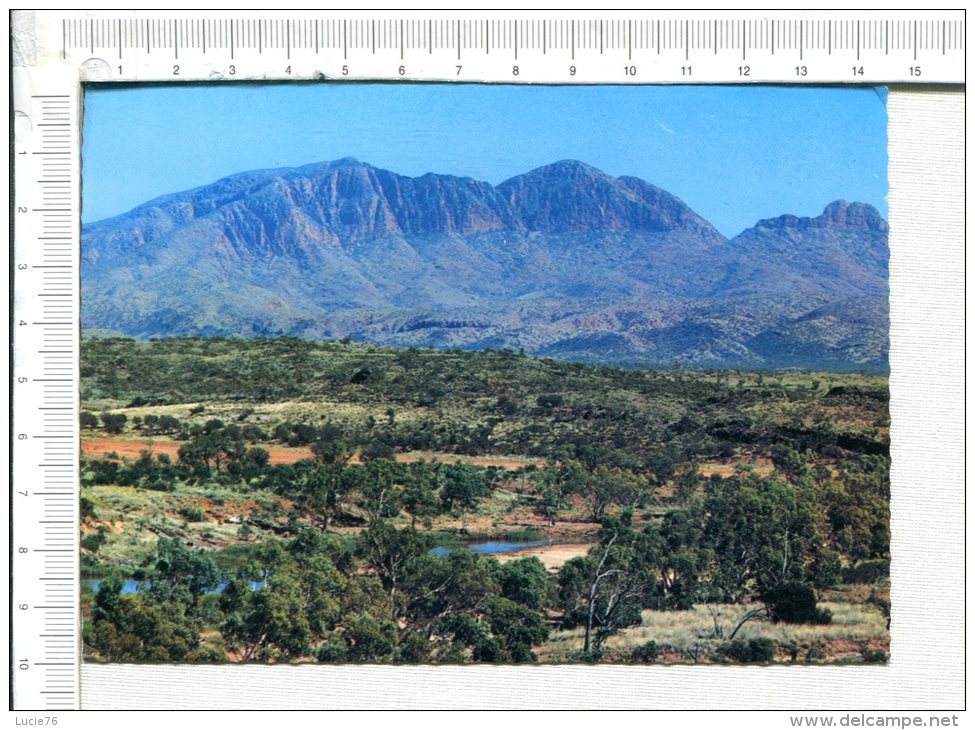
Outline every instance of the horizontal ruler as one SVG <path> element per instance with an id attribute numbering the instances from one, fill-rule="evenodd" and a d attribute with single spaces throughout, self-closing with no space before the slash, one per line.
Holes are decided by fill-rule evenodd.
<path id="1" fill-rule="evenodd" d="M 757 11 L 728 14 L 705 11 L 653 11 L 591 15 L 502 12 L 318 12 L 260 13 L 106 11 L 80 14 L 36 13 L 37 38 L 45 53 L 82 69 L 85 81 L 235 80 L 300 79 L 509 82 L 514 83 L 964 83 L 965 11 L 839 11 L 823 12 Z"/>

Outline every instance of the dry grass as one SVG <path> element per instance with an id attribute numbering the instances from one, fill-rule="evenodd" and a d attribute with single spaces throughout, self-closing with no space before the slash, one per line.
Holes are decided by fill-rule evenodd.
<path id="1" fill-rule="evenodd" d="M 102 564 L 129 570 L 137 568 L 154 553 L 160 536 L 179 537 L 198 547 L 211 548 L 225 547 L 239 542 L 237 535 L 240 525 L 261 512 L 260 503 L 265 502 L 286 505 L 275 495 L 256 493 L 241 494 L 230 489 L 218 487 L 181 486 L 179 492 L 171 493 L 115 485 L 107 486 L 85 486 L 81 494 L 94 505 L 94 517 L 86 520 L 80 529 L 84 535 L 102 527 L 106 532 L 106 542 L 97 550 L 97 559 Z M 189 506 L 202 509 L 203 520 L 190 523 L 181 511 Z M 278 521 L 285 520 L 283 511 Z"/>
<path id="2" fill-rule="evenodd" d="M 819 605 L 833 612 L 833 621 L 827 625 L 799 625 L 753 621 L 745 624 L 736 635 L 735 639 L 770 638 L 778 647 L 776 661 L 791 661 L 791 645 L 795 644 L 800 661 L 808 654 L 810 648 L 817 647 L 824 654 L 818 661 L 846 661 L 858 659 L 862 648 L 887 648 L 889 641 L 886 620 L 877 609 L 870 605 L 842 602 L 823 601 Z M 642 625 L 624 630 L 607 640 L 604 650 L 607 661 L 624 661 L 632 649 L 654 640 L 661 649 L 660 661 L 677 662 L 692 662 L 691 654 L 700 653 L 699 659 L 715 654 L 719 646 L 728 639 L 715 636 L 715 623 L 707 606 L 701 605 L 685 611 L 644 611 Z M 584 631 L 579 629 L 553 632 L 549 641 L 538 650 L 540 661 L 558 663 L 572 660 L 582 650 Z M 758 605 L 717 605 L 709 607 L 718 612 L 718 624 L 724 637 L 729 636 L 738 620 L 743 614 Z"/>

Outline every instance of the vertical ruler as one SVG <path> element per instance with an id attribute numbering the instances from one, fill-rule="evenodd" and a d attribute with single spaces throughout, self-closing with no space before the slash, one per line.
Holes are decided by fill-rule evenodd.
<path id="1" fill-rule="evenodd" d="M 13 632 L 11 650 L 15 708 L 36 710 L 73 709 L 79 705 L 78 661 L 80 649 L 79 608 L 78 457 L 78 361 L 79 167 L 78 90 L 45 82 L 43 74 L 33 74 L 29 82 L 15 86 L 14 292 L 13 443 L 12 524 L 11 528 Z"/>

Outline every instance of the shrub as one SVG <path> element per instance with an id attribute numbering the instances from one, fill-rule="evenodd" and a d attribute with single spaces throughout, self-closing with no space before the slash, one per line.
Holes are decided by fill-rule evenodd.
<path id="1" fill-rule="evenodd" d="M 865 648 L 861 650 L 862 659 L 866 663 L 887 663 L 888 659 L 887 653 L 881 649 L 873 649 Z"/>
<path id="2" fill-rule="evenodd" d="M 364 367 L 355 372 L 350 379 L 351 384 L 362 384 L 368 381 L 372 373 L 368 367 Z"/>
<path id="3" fill-rule="evenodd" d="M 159 416 L 157 426 L 160 432 L 167 433 L 179 430 L 181 427 L 181 423 L 176 417 L 166 414 Z"/>
<path id="4" fill-rule="evenodd" d="M 548 409 L 560 406 L 563 404 L 564 400 L 562 395 L 557 393 L 549 393 L 537 396 L 537 403 L 539 407 Z"/>
<path id="5" fill-rule="evenodd" d="M 880 579 L 889 577 L 890 563 L 889 559 L 877 559 L 863 561 L 856 565 L 847 567 L 843 572 L 843 582 L 848 584 L 857 583 L 873 583 Z"/>
<path id="6" fill-rule="evenodd" d="M 722 645 L 719 651 L 729 658 L 740 663 L 770 663 L 775 657 L 775 643 L 769 638 L 761 637 L 747 640 L 736 640 Z"/>
<path id="7" fill-rule="evenodd" d="M 180 508 L 179 513 L 189 522 L 202 522 L 204 519 L 204 514 L 202 509 L 197 506 L 185 506 Z"/>
<path id="8" fill-rule="evenodd" d="M 105 432 L 113 434 L 119 434 L 124 430 L 127 420 L 127 415 L 107 412 L 101 414 L 101 419 Z"/>
<path id="9" fill-rule="evenodd" d="M 367 613 L 357 613 L 348 617 L 342 637 L 347 644 L 346 657 L 349 661 L 378 662 L 391 658 L 397 642 L 397 625 L 388 620 L 378 619 Z"/>
<path id="10" fill-rule="evenodd" d="M 81 496 L 79 500 L 80 512 L 80 516 L 82 520 L 89 518 L 94 518 L 96 515 L 94 502 L 89 498 L 85 496 Z"/>
<path id="11" fill-rule="evenodd" d="M 317 661 L 325 663 L 334 663 L 343 661 L 346 657 L 346 645 L 340 640 L 331 638 L 317 650 Z"/>
<path id="12" fill-rule="evenodd" d="M 395 657 L 395 661 L 413 664 L 430 663 L 433 645 L 427 638 L 416 632 L 407 635 L 399 644 L 396 649 Z"/>
<path id="13" fill-rule="evenodd" d="M 830 624 L 832 617 L 831 611 L 817 608 L 815 592 L 809 584 L 798 582 L 786 582 L 779 585 L 761 595 L 761 600 L 765 603 L 772 621 L 796 624 Z"/>
<path id="14" fill-rule="evenodd" d="M 805 659 L 806 664 L 816 661 L 820 661 L 826 658 L 825 645 L 821 642 L 814 642 L 809 647 Z"/>
<path id="15" fill-rule="evenodd" d="M 255 412 L 255 409 L 250 407 L 243 409 L 239 415 L 238 415 L 236 421 L 241 422 L 245 420 Z"/>
<path id="16" fill-rule="evenodd" d="M 842 564 L 839 555 L 835 552 L 825 548 L 816 558 L 810 567 L 810 572 L 813 583 L 815 587 L 821 589 L 833 586 L 840 581 L 842 574 Z"/>
<path id="17" fill-rule="evenodd" d="M 201 663 L 219 664 L 227 662 L 226 654 L 216 647 L 208 645 L 202 645 L 189 652 L 185 661 L 189 663 Z"/>
<path id="18" fill-rule="evenodd" d="M 597 664 L 602 660 L 603 654 L 602 650 L 594 649 L 588 652 L 580 651 L 573 654 L 572 661 L 583 663 Z"/>
<path id="19" fill-rule="evenodd" d="M 513 542 L 521 542 L 538 541 L 543 539 L 543 537 L 537 529 L 530 527 L 521 529 L 511 530 L 507 532 L 506 537 L 507 540 Z"/>
<path id="20" fill-rule="evenodd" d="M 495 407 L 497 411 L 505 415 L 511 416 L 516 414 L 518 411 L 519 405 L 517 401 L 509 396 L 502 396 L 497 399 Z"/>
<path id="21" fill-rule="evenodd" d="M 262 429 L 252 424 L 245 424 L 241 429 L 241 436 L 244 440 L 254 442 L 267 440 L 268 436 Z"/>
<path id="22" fill-rule="evenodd" d="M 657 643 L 652 640 L 633 649 L 630 655 L 630 661 L 637 663 L 651 663 L 655 662 L 659 655 L 659 649 Z"/>
<path id="23" fill-rule="evenodd" d="M 213 433 L 221 429 L 225 428 L 225 423 L 221 420 L 216 418 L 212 418 L 207 420 L 203 427 L 204 433 L 209 434 Z"/>
<path id="24" fill-rule="evenodd" d="M 144 488 L 154 491 L 167 492 L 173 492 L 176 490 L 176 486 L 175 482 L 168 482 L 160 480 L 155 480 L 149 482 L 144 485 Z"/>
<path id="25" fill-rule="evenodd" d="M 106 542 L 106 532 L 104 527 L 100 527 L 96 532 L 88 534 L 81 538 L 80 545 L 82 548 L 91 552 L 97 552 L 100 547 Z"/>

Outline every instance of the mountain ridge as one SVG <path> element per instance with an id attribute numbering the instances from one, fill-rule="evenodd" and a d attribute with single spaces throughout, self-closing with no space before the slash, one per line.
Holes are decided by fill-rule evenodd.
<path id="1" fill-rule="evenodd" d="M 433 172 L 411 178 L 348 158 L 298 167 L 245 171 L 187 191 L 157 197 L 121 215 L 82 226 L 82 326 L 145 337 L 173 334 L 351 336 L 389 344 L 431 344 L 444 347 L 518 346 L 535 353 L 567 352 L 571 358 L 605 361 L 607 348 L 636 362 L 774 366 L 780 361 L 796 365 L 790 351 L 816 352 L 814 346 L 783 345 L 781 358 L 767 342 L 786 342 L 788 332 L 806 331 L 796 321 L 830 302 L 870 301 L 871 322 L 860 324 L 843 350 L 819 337 L 835 367 L 886 368 L 887 224 L 875 209 L 864 203 L 833 201 L 816 217 L 781 216 L 763 220 L 729 240 L 676 196 L 637 177 L 613 177 L 579 160 L 561 160 L 495 184 Z M 622 324 L 602 316 L 613 308 L 641 313 Z M 572 320 L 565 315 L 575 310 L 593 315 Z M 783 300 L 770 307 L 769 296 Z"/>

